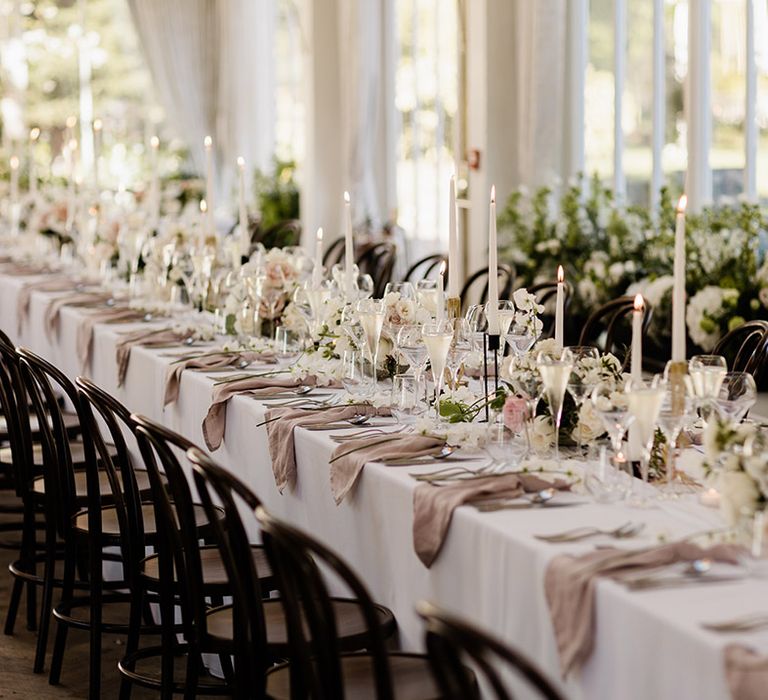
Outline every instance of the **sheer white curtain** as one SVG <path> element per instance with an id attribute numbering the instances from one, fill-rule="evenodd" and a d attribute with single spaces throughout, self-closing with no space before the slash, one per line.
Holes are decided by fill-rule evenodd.
<path id="1" fill-rule="evenodd" d="M 188 145 L 193 163 L 198 172 L 204 172 L 205 160 L 203 138 L 210 133 L 214 140 L 217 169 L 217 207 L 231 197 L 237 156 L 246 158 L 249 176 L 254 167 L 267 168 L 272 157 L 274 124 L 273 55 L 274 6 L 271 0 L 128 0 L 132 15 L 154 80 L 158 98 L 179 135 Z"/>

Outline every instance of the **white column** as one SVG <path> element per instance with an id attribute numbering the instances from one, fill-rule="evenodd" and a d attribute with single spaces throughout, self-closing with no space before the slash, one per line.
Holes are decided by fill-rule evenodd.
<path id="1" fill-rule="evenodd" d="M 626 198 L 626 186 L 623 163 L 623 151 L 624 139 L 623 135 L 622 110 L 626 63 L 627 29 L 627 15 L 626 0 L 614 0 L 614 168 L 613 187 L 617 203 L 622 204 Z"/>
<path id="2" fill-rule="evenodd" d="M 745 149 L 744 194 L 749 201 L 757 201 L 756 166 L 758 142 L 758 134 L 756 116 L 757 84 L 757 77 L 755 47 L 755 11 L 754 0 L 745 0 L 746 4 L 746 62 Z"/>
<path id="3" fill-rule="evenodd" d="M 564 172 L 568 175 L 574 175 L 584 170 L 584 110 L 585 78 L 588 50 L 588 34 L 589 4 L 588 0 L 568 0 L 566 10 L 566 22 L 565 103 L 566 127 L 564 157 L 565 155 Z"/>
<path id="4" fill-rule="evenodd" d="M 665 114 L 666 110 L 665 71 L 664 0 L 653 0 L 653 97 L 652 120 L 652 169 L 650 187 L 650 203 L 652 213 L 657 211 L 659 204 L 659 193 L 663 180 L 663 151 L 665 140 Z"/>
<path id="5" fill-rule="evenodd" d="M 696 212 L 712 201 L 712 175 L 709 158 L 711 144 L 712 122 L 710 72 L 711 26 L 711 0 L 690 0 L 688 11 L 688 82 L 686 111 L 687 127 L 688 166 L 686 181 L 686 190 L 689 210 Z"/>

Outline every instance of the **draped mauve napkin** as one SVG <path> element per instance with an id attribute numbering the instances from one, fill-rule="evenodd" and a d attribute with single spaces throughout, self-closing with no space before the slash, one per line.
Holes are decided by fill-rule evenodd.
<path id="1" fill-rule="evenodd" d="M 167 327 L 153 330 L 143 329 L 128 333 L 122 337 L 116 346 L 116 357 L 118 380 L 118 386 L 122 386 L 125 380 L 130 359 L 132 348 L 136 346 L 148 347 L 163 346 L 176 343 L 180 344 L 191 335 L 191 331 L 181 330 L 176 330 Z"/>
<path id="2" fill-rule="evenodd" d="M 241 380 L 226 382 L 214 387 L 211 404 L 202 425 L 202 430 L 205 442 L 209 449 L 213 451 L 219 448 L 224 437 L 226 425 L 226 415 L 227 403 L 232 396 L 241 395 L 256 397 L 273 395 L 282 389 L 290 389 L 305 385 L 315 386 L 315 377 L 308 377 L 303 380 L 295 377 L 276 377 L 252 376 Z"/>
<path id="3" fill-rule="evenodd" d="M 74 288 L 76 284 L 71 278 L 63 275 L 56 275 L 41 280 L 25 283 L 21 288 L 17 300 L 17 316 L 18 332 L 20 333 L 28 315 L 32 291 L 51 292 L 66 291 Z"/>
<path id="4" fill-rule="evenodd" d="M 598 550 L 582 556 L 562 555 L 555 557 L 549 564 L 545 574 L 544 587 L 553 623 L 563 676 L 582 665 L 589 657 L 593 648 L 596 617 L 595 604 L 595 590 L 599 576 L 619 580 L 623 577 L 635 575 L 644 571 L 683 562 L 688 562 L 705 557 L 729 563 L 738 563 L 740 548 L 734 545 L 718 545 L 705 549 L 691 542 L 682 541 L 645 549 L 631 551 L 611 549 Z"/>
<path id="5" fill-rule="evenodd" d="M 181 376 L 184 370 L 211 370 L 229 367 L 237 367 L 243 362 L 251 363 L 258 362 L 271 363 L 276 361 L 272 353 L 242 352 L 221 351 L 209 351 L 204 354 L 174 362 L 169 368 L 166 376 L 164 398 L 164 407 L 174 402 L 178 399 Z"/>
<path id="6" fill-rule="evenodd" d="M 429 456 L 440 453 L 445 444 L 445 439 L 431 436 L 393 434 L 365 438 L 349 441 L 337 447 L 332 455 L 330 477 L 332 494 L 337 505 L 342 501 L 355 484 L 364 466 L 368 462 L 391 459 Z"/>
<path id="7" fill-rule="evenodd" d="M 767 694 L 768 684 L 768 657 L 760 654 L 751 649 L 739 644 L 730 644 L 725 649 L 725 657 L 726 677 L 730 692 L 733 700 L 764 700 Z"/>
<path id="8" fill-rule="evenodd" d="M 287 485 L 293 490 L 297 477 L 294 435 L 294 429 L 301 426 L 333 423 L 350 419 L 358 415 L 377 415 L 378 411 L 375 407 L 363 404 L 355 404 L 328 408 L 320 410 L 280 408 L 268 410 L 265 414 L 269 448 L 276 485 L 281 493 Z"/>
<path id="9" fill-rule="evenodd" d="M 77 330 L 76 349 L 78 358 L 84 371 L 90 363 L 91 350 L 92 346 L 94 325 L 101 323 L 128 322 L 140 320 L 144 314 L 126 307 L 112 307 L 87 314 L 80 322 Z"/>
<path id="10" fill-rule="evenodd" d="M 61 309 L 66 306 L 77 306 L 82 307 L 103 305 L 111 295 L 106 292 L 84 292 L 80 294 L 62 296 L 51 300 L 46 307 L 44 315 L 44 329 L 47 339 L 52 342 L 58 332 L 60 315 Z"/>
<path id="11" fill-rule="evenodd" d="M 570 483 L 560 479 L 550 481 L 534 474 L 507 474 L 458 480 L 439 486 L 428 483 L 419 484 L 414 491 L 413 502 L 414 515 L 413 530 L 414 549 L 417 555 L 426 567 L 430 567 L 441 550 L 448 531 L 454 510 L 462 505 L 491 498 L 516 498 L 527 492 L 536 492 L 546 488 L 565 490 L 570 489 Z"/>

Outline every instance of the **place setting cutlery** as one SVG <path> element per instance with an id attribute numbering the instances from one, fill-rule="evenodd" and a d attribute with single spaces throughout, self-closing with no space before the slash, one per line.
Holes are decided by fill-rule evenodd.
<path id="1" fill-rule="evenodd" d="M 630 521 L 612 529 L 605 529 L 587 526 L 575 528 L 558 533 L 546 534 L 539 534 L 533 535 L 536 539 L 551 543 L 564 543 L 579 542 L 593 537 L 602 536 L 610 537 L 616 539 L 627 539 L 632 538 L 638 535 L 645 529 L 645 523 L 634 523 Z"/>
<path id="2" fill-rule="evenodd" d="M 768 612 L 761 612 L 759 613 L 754 613 L 716 622 L 705 622 L 701 623 L 701 627 L 710 631 L 721 633 L 732 633 L 756 631 L 763 629 L 768 628 Z"/>
<path id="3" fill-rule="evenodd" d="M 694 560 L 675 572 L 668 572 L 622 578 L 621 582 L 631 591 L 639 591 L 683 587 L 694 585 L 738 582 L 747 579 L 746 573 L 742 568 L 724 564 L 717 570 L 713 571 L 713 561 L 709 558 L 702 558 Z"/>
<path id="4" fill-rule="evenodd" d="M 391 435 L 401 433 L 407 429 L 407 426 L 390 423 L 380 427 L 374 427 L 347 434 L 333 435 L 328 436 L 336 443 L 340 444 L 364 438 L 381 436 L 386 435 Z M 390 429 L 391 425 L 394 429 Z"/>
<path id="5" fill-rule="evenodd" d="M 586 504 L 586 501 L 582 501 L 562 500 L 557 498 L 558 493 L 557 489 L 549 487 L 530 494 L 525 494 L 518 498 L 497 500 L 484 500 L 472 504 L 479 512 L 493 512 L 503 510 L 517 510 L 543 508 L 569 507 Z"/>

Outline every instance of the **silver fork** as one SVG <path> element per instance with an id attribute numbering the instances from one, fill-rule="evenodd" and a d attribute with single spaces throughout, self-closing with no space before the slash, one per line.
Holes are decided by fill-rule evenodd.
<path id="1" fill-rule="evenodd" d="M 536 539 L 552 543 L 556 543 L 577 542 L 592 537 L 601 535 L 608 536 L 618 539 L 630 538 L 640 533 L 645 527 L 645 523 L 637 523 L 627 522 L 614 529 L 603 529 L 595 527 L 581 527 L 559 533 L 555 533 L 547 535 L 535 535 Z"/>
<path id="2" fill-rule="evenodd" d="M 718 622 L 706 623 L 701 623 L 702 627 L 711 631 L 724 633 L 733 632 L 743 632 L 761 629 L 768 626 L 768 613 L 759 613 L 757 614 L 747 615 L 732 619 Z"/>

